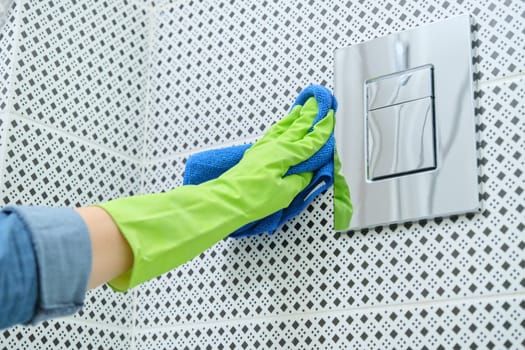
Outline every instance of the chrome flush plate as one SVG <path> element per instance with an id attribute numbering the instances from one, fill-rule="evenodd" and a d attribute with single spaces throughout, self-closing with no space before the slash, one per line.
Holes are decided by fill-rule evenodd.
<path id="1" fill-rule="evenodd" d="M 479 211 L 478 179 L 471 59 L 470 16 L 462 15 L 450 19 L 336 50 L 335 55 L 335 94 L 339 103 L 335 133 L 343 173 L 350 187 L 354 213 L 348 229 L 353 230 L 426 218 Z"/>

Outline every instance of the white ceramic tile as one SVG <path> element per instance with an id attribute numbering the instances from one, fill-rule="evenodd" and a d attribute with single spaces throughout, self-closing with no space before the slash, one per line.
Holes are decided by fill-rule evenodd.
<path id="1" fill-rule="evenodd" d="M 143 186 L 142 193 L 152 193 L 168 191 L 174 188 L 182 185 L 186 159 L 187 159 L 184 155 L 179 157 L 174 157 L 170 159 L 156 162 L 147 163 L 143 165 L 143 172 L 142 176 Z"/>
<path id="2" fill-rule="evenodd" d="M 4 111 L 8 107 L 7 105 L 10 85 L 9 82 L 12 75 L 13 59 L 15 48 L 16 24 L 16 14 L 18 11 L 18 7 L 14 5 L 6 13 L 5 22 L 3 26 L 0 26 L 0 112 Z"/>
<path id="3" fill-rule="evenodd" d="M 146 95 L 147 65 L 147 16 L 145 10 L 126 0 L 111 2 L 90 1 L 74 2 L 31 1 L 27 0 L 20 3 L 20 40 L 15 45 L 18 51 L 18 57 L 12 64 L 14 68 L 13 94 L 9 97 L 13 100 L 13 109 L 24 116 L 56 127 L 128 155 L 139 157 L 142 143 Z"/>
<path id="4" fill-rule="evenodd" d="M 265 32 L 270 24 L 257 21 L 270 10 L 256 7 L 244 13 L 250 6 L 245 4 L 220 2 L 216 4 L 197 2 L 182 5 L 158 12 L 156 27 L 156 40 L 152 53 L 151 77 L 152 81 L 151 110 L 148 126 L 146 157 L 150 159 L 200 148 L 211 147 L 224 143 L 256 136 L 265 130 L 272 123 L 284 116 L 294 100 L 297 90 L 287 90 L 298 85 L 290 85 L 290 78 L 285 67 L 287 56 L 275 58 L 284 50 L 288 53 L 291 43 L 272 42 L 273 35 L 285 33 Z"/>
<path id="5" fill-rule="evenodd" d="M 139 167 L 136 163 L 96 148 L 77 140 L 72 139 L 26 120 L 14 118 L 8 122 L 6 157 L 4 167 L 2 194 L 2 204 L 26 204 L 60 206 L 74 206 L 91 204 L 139 192 Z M 122 326 L 131 324 L 131 294 L 120 294 L 112 291 L 104 286 L 88 293 L 84 309 L 74 317 L 102 323 Z"/>
<path id="6" fill-rule="evenodd" d="M 45 322 L 37 326 L 27 327 L 19 326 L 0 331 L 0 349 L 3 350 L 47 350 L 71 349 L 82 350 L 100 349 L 109 350 L 126 350 L 131 349 L 131 336 L 129 332 L 115 328 L 104 328 L 91 325 L 74 323 L 62 320 Z"/>
<path id="7" fill-rule="evenodd" d="M 132 320 L 133 296 L 131 292 L 123 293 L 119 293 L 112 290 L 106 284 L 94 289 L 88 291 L 84 301 L 84 307 L 78 312 L 72 316 L 74 319 L 94 321 L 101 326 L 108 325 L 131 328 L 133 323 Z"/>
<path id="8" fill-rule="evenodd" d="M 9 121 L 7 136 L 7 147 L 4 168 L 3 190 L 2 199 L 4 204 L 63 205 L 69 206 L 90 204 L 114 198 L 138 193 L 139 187 L 139 168 L 137 163 L 89 145 L 23 119 L 19 119 L 15 117 Z"/>
<path id="9" fill-rule="evenodd" d="M 342 3 L 334 6 L 341 10 L 335 17 L 337 22 L 341 24 L 345 29 L 342 41 L 348 44 L 355 44 L 357 36 L 361 33 L 368 39 L 411 28 L 464 13 L 470 14 L 474 22 L 473 28 L 473 46 L 475 54 L 473 61 L 477 66 L 476 78 L 484 81 L 516 74 L 525 71 L 525 52 L 523 44 L 525 37 L 522 24 L 525 13 L 525 6 L 523 2 L 518 0 L 494 1 L 489 0 L 477 1 L 472 0 L 464 1 L 422 1 L 418 2 L 408 1 L 401 2 L 386 0 L 372 2 L 360 1 Z"/>
<path id="10" fill-rule="evenodd" d="M 230 348 L 243 349 L 444 349 L 522 349 L 525 345 L 523 337 L 524 328 L 523 319 L 525 300 L 523 296 L 512 298 L 505 298 L 487 301 L 468 300 L 460 302 L 427 306 L 403 306 L 394 308 L 334 313 L 321 315 L 302 315 L 272 319 L 245 320 L 215 324 L 200 324 L 169 330 L 153 330 L 146 332 L 139 331 L 136 337 L 137 350 L 166 349 L 225 349 Z"/>

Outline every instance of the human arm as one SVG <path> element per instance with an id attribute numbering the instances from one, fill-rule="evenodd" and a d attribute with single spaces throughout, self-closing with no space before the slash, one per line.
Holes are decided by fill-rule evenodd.
<path id="1" fill-rule="evenodd" d="M 96 207 L 85 207 L 77 209 L 24 206 L 12 206 L 0 211 L 0 330 L 17 324 L 35 324 L 48 319 L 70 315 L 76 312 L 82 307 L 86 291 L 112 279 L 128 270 L 132 263 L 131 251 L 110 217 L 104 210 Z"/>
<path id="2" fill-rule="evenodd" d="M 3 210 L 16 214 L 30 234 L 36 263 L 32 264 L 38 278 L 37 296 L 32 317 L 20 323 L 34 323 L 47 319 L 72 314 L 82 307 L 87 287 L 93 287 L 111 280 L 115 289 L 123 291 L 169 270 L 191 259 L 242 225 L 261 218 L 289 204 L 292 200 L 310 181 L 312 173 L 286 175 L 289 168 L 311 157 L 330 137 L 333 127 L 333 111 L 312 129 L 312 123 L 316 115 L 317 106 L 314 100 L 303 107 L 294 108 L 291 114 L 277 124 L 247 152 L 239 164 L 217 179 L 198 186 L 182 186 L 168 193 L 138 196 L 121 199 L 96 207 L 81 208 L 11 207 Z"/>
<path id="3" fill-rule="evenodd" d="M 125 239 L 109 214 L 101 208 L 97 207 L 83 207 L 75 209 L 85 222 L 90 236 L 92 251 L 92 267 L 88 285 L 89 290 L 94 288 L 111 280 L 124 273 L 130 269 L 133 263 L 133 255 L 128 243 Z"/>

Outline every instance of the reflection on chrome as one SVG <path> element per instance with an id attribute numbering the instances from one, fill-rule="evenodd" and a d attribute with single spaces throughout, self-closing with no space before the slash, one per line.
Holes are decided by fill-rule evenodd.
<path id="1" fill-rule="evenodd" d="M 479 210 L 473 98 L 470 38 L 470 19 L 467 14 L 338 50 L 335 53 L 335 94 L 339 102 L 335 134 L 342 165 L 342 171 L 350 187 L 355 213 L 348 229 L 357 229 L 430 217 L 451 215 Z"/>

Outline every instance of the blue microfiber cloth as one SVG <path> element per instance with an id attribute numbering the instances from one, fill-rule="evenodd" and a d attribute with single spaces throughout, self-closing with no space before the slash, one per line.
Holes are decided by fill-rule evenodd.
<path id="1" fill-rule="evenodd" d="M 309 159 L 289 169 L 287 175 L 313 171 L 314 175 L 309 185 L 297 195 L 289 206 L 266 217 L 248 224 L 233 232 L 229 237 L 240 238 L 265 233 L 271 234 L 291 218 L 299 214 L 315 197 L 333 184 L 334 163 L 333 159 L 335 142 L 333 133 L 325 145 Z M 200 152 L 190 156 L 186 163 L 183 185 L 196 185 L 217 178 L 240 161 L 244 153 L 252 144 L 236 146 Z M 337 100 L 327 88 L 317 85 L 310 85 L 301 92 L 291 108 L 297 105 L 302 105 L 312 96 L 316 98 L 318 105 L 318 112 L 314 124 L 327 115 L 329 109 L 337 110 Z"/>

